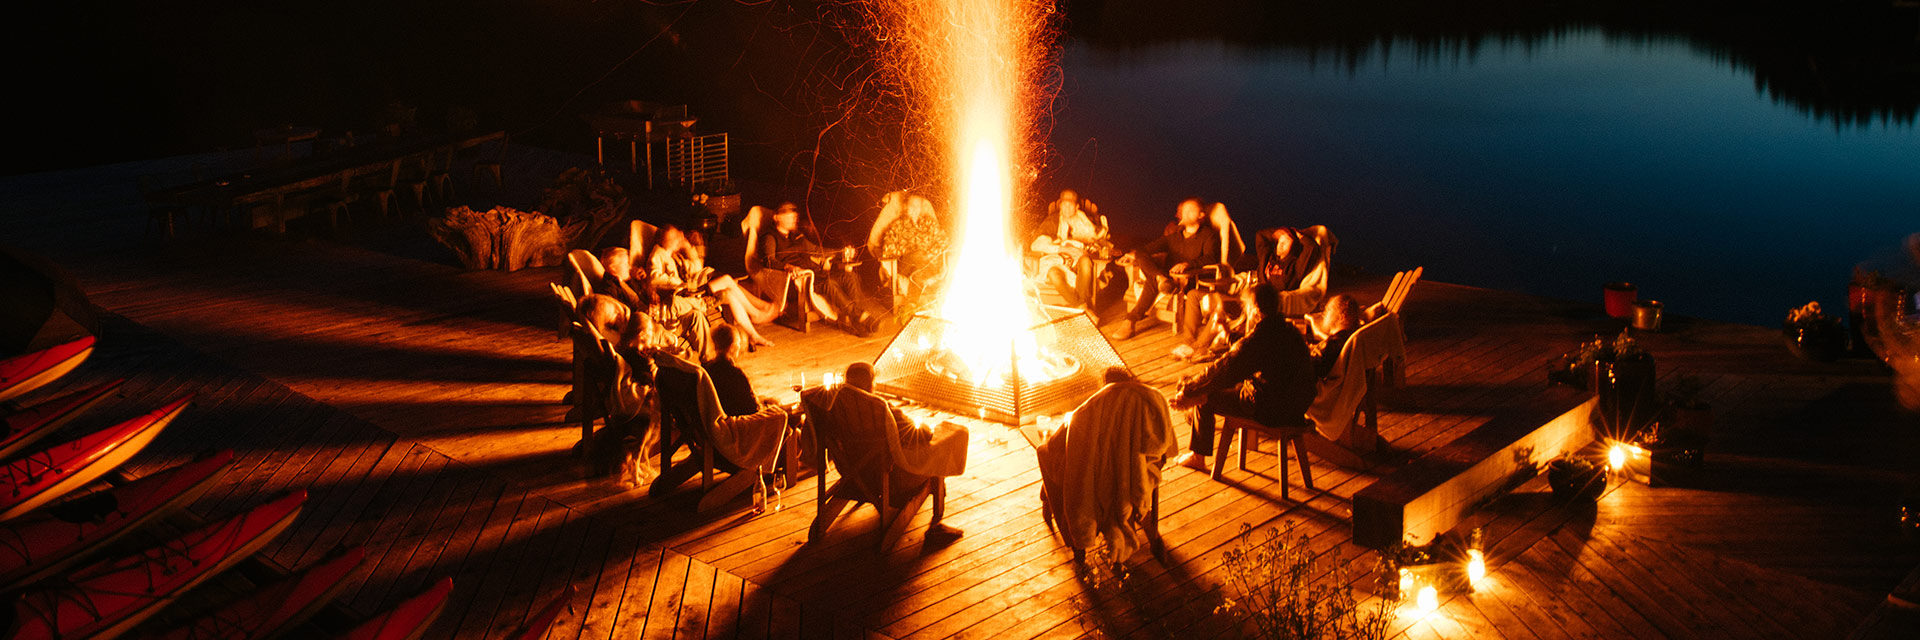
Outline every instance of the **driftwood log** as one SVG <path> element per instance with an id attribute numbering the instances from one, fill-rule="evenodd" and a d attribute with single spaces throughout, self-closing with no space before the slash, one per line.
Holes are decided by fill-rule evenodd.
<path id="1" fill-rule="evenodd" d="M 524 212 L 501 206 L 484 212 L 476 212 L 463 206 L 449 208 L 445 215 L 428 221 L 429 232 L 436 240 L 456 253 L 466 267 L 473 269 L 501 269 L 512 271 L 525 267 L 538 267 L 558 264 L 562 261 L 570 239 L 578 230 L 563 229 L 553 217 L 534 212 Z"/>

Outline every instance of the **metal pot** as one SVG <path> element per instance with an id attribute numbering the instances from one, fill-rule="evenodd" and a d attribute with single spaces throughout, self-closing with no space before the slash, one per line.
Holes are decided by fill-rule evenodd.
<path id="1" fill-rule="evenodd" d="M 1633 328 L 1645 331 L 1656 332 L 1660 330 L 1662 318 L 1663 303 L 1651 300 L 1633 302 L 1632 321 Z"/>

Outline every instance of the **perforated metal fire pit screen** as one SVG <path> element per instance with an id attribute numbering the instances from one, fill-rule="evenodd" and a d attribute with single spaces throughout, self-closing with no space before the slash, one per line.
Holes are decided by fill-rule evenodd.
<path id="1" fill-rule="evenodd" d="M 954 356 L 943 348 L 943 338 L 952 323 L 944 319 L 919 313 L 901 329 L 874 364 L 876 386 L 880 391 L 915 400 L 945 411 L 1012 424 L 1031 422 L 1039 415 L 1051 415 L 1070 410 L 1100 388 L 1104 371 L 1111 366 L 1126 366 L 1120 356 L 1083 310 L 1042 305 L 1038 321 L 1028 330 L 1036 339 L 1042 371 L 1032 371 L 1034 362 L 1029 359 L 1024 374 L 1010 344 L 1004 357 L 1009 375 L 994 376 L 979 385 L 954 366 Z"/>

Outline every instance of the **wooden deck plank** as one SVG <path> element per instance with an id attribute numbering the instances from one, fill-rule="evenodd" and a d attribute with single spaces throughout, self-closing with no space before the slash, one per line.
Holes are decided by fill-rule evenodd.
<path id="1" fill-rule="evenodd" d="M 660 586 L 660 575 L 668 560 L 668 555 L 674 555 L 663 547 L 649 546 L 640 549 L 633 561 L 622 600 L 618 605 L 612 633 L 613 638 L 628 638 L 639 637 L 643 632 L 652 613 L 651 605 L 655 590 Z"/>
<path id="2" fill-rule="evenodd" d="M 658 572 L 652 593 L 651 600 L 637 633 L 629 634 L 616 631 L 617 636 L 670 640 L 676 631 L 682 603 L 689 596 L 685 591 L 692 568 L 693 561 L 685 555 L 667 551 Z"/>
<path id="3" fill-rule="evenodd" d="M 708 613 L 708 617 L 704 637 L 719 640 L 732 640 L 740 635 L 739 631 L 742 624 L 745 582 L 733 574 L 723 571 L 715 571 L 714 578 L 713 595 Z"/>

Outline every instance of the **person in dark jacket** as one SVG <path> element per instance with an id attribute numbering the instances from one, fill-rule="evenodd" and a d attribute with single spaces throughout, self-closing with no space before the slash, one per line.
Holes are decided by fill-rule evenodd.
<path id="1" fill-rule="evenodd" d="M 1201 269 L 1221 263 L 1219 235 L 1207 222 L 1201 202 L 1196 197 L 1181 201 L 1177 209 L 1177 223 L 1163 236 L 1132 252 L 1131 259 L 1142 285 L 1142 292 L 1119 331 L 1119 339 L 1132 338 L 1139 322 L 1146 320 L 1159 296 L 1162 292 L 1190 296 L 1187 307 L 1190 318 L 1178 318 L 1181 332 L 1190 339 L 1198 324 L 1197 284 Z"/>
<path id="2" fill-rule="evenodd" d="M 1214 446 L 1215 414 L 1247 418 L 1275 427 L 1305 424 L 1304 413 L 1315 397 L 1317 376 L 1306 342 L 1295 328 L 1279 313 L 1279 292 L 1272 287 L 1262 283 L 1254 289 L 1254 301 L 1259 317 L 1250 333 L 1236 342 L 1227 354 L 1200 375 L 1183 381 L 1172 406 L 1183 409 L 1198 407 L 1189 452 L 1177 462 L 1202 471 L 1207 468 L 1206 457 Z"/>
<path id="3" fill-rule="evenodd" d="M 727 325 L 721 325 L 713 328 L 711 342 L 716 355 L 702 365 L 712 381 L 722 409 L 728 416 L 746 416 L 760 411 L 760 403 L 749 378 L 735 362 L 740 347 L 737 330 Z"/>

